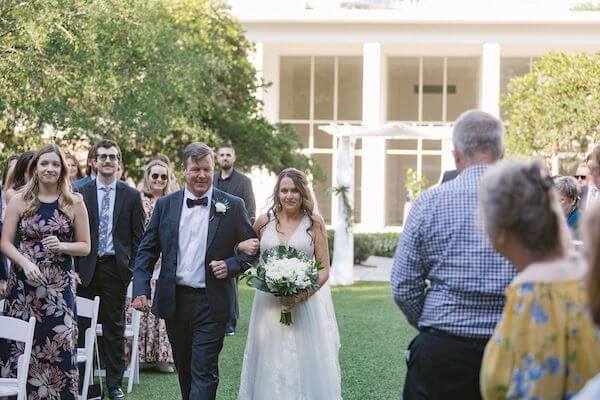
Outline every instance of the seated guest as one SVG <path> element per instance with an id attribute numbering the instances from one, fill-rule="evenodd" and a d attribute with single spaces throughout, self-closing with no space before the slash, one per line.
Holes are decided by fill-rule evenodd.
<path id="1" fill-rule="evenodd" d="M 567 399 L 573 396 L 587 380 L 600 370 L 600 337 L 590 315 L 586 311 L 588 307 L 585 284 L 586 264 L 572 251 L 569 232 L 562 216 L 552 181 L 542 170 L 542 165 L 536 161 L 508 161 L 491 168 L 482 181 L 479 198 L 481 213 L 486 231 L 496 250 L 512 262 L 519 273 L 506 290 L 506 301 L 503 315 L 486 347 L 482 363 L 480 380 L 483 399 Z"/>
<path id="2" fill-rule="evenodd" d="M 589 208 L 585 214 L 582 226 L 582 232 L 584 243 L 586 250 L 585 252 L 589 270 L 587 283 L 588 295 L 588 299 L 592 316 L 596 325 L 600 325 L 600 202 Z M 600 399 L 600 373 L 596 377 L 589 381 L 581 391 L 573 400 L 595 400 Z"/>
<path id="3" fill-rule="evenodd" d="M 576 180 L 569 176 L 562 176 L 554 179 L 554 184 L 559 196 L 560 203 L 563 213 L 567 219 L 567 223 L 576 236 L 579 223 L 579 216 L 580 214 L 578 205 L 580 190 Z"/>

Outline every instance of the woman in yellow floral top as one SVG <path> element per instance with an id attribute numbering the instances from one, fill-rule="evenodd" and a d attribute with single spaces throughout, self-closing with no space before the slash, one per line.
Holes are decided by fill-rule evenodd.
<path id="1" fill-rule="evenodd" d="M 590 316 L 585 287 L 586 268 L 582 259 L 572 253 L 569 233 L 550 179 L 538 162 L 505 161 L 489 170 L 480 187 L 480 204 L 486 230 L 495 248 L 515 265 L 519 273 L 506 290 L 506 301 L 503 315 L 485 350 L 480 376 L 481 391 L 484 399 L 569 399 L 593 376 L 600 370 L 600 334 Z"/>

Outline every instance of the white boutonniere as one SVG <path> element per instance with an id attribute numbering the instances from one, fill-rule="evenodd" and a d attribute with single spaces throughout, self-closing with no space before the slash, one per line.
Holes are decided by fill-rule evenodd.
<path id="1" fill-rule="evenodd" d="M 224 215 L 229 208 L 230 208 L 229 203 L 227 200 L 222 200 L 217 201 L 213 201 L 215 208 L 215 212 L 220 215 Z"/>

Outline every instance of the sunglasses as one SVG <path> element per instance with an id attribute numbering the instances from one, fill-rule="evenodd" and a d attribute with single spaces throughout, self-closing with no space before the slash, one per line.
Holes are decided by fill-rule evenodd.
<path id="1" fill-rule="evenodd" d="M 99 154 L 101 155 L 97 155 L 97 159 L 103 161 L 107 161 L 105 160 L 109 159 L 112 161 L 119 159 L 119 156 L 115 154 Z"/>
<path id="2" fill-rule="evenodd" d="M 583 180 L 587 179 L 587 175 L 574 175 L 574 178 L 578 180 Z"/>
<path id="3" fill-rule="evenodd" d="M 155 180 L 160 178 L 161 180 L 165 181 L 169 178 L 168 177 L 166 174 L 162 174 L 154 173 L 152 175 L 151 173 L 151 178 Z"/>

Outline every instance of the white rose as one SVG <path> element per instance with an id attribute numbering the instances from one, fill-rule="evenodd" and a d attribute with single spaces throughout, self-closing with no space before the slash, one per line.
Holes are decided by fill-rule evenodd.
<path id="1" fill-rule="evenodd" d="M 216 202 L 215 205 L 215 209 L 217 213 L 225 213 L 227 209 L 226 205 L 224 203 L 220 202 Z"/>

